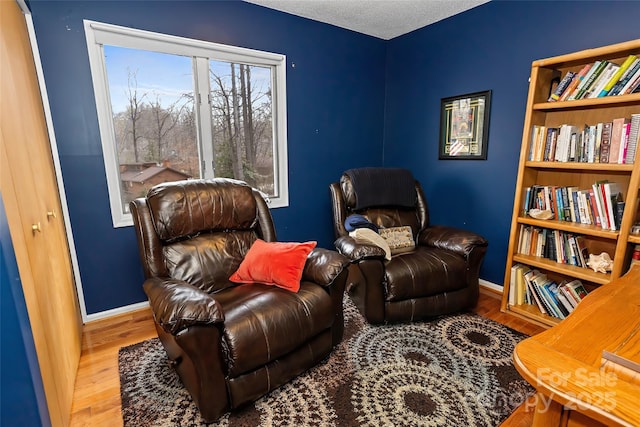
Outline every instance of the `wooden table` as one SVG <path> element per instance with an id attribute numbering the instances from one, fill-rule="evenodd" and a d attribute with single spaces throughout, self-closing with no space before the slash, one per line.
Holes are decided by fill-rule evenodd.
<path id="1" fill-rule="evenodd" d="M 535 406 L 533 426 L 597 426 L 601 425 L 640 426 L 640 371 L 640 314 L 640 265 L 635 265 L 627 274 L 618 279 L 600 287 L 588 295 L 564 321 L 546 331 L 520 342 L 514 350 L 515 366 L 522 376 L 537 389 L 536 395 L 529 399 L 526 404 Z M 613 355 L 603 359 L 603 351 Z"/>

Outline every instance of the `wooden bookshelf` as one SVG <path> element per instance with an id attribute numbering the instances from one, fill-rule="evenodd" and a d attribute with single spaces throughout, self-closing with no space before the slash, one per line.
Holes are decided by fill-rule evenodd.
<path id="1" fill-rule="evenodd" d="M 540 161 L 529 161 L 533 126 L 557 127 L 567 124 L 581 127 L 609 121 L 619 117 L 630 118 L 632 114 L 640 113 L 640 93 L 556 102 L 548 102 L 552 80 L 570 71 L 577 72 L 585 66 L 599 60 L 605 60 L 620 64 L 630 55 L 640 56 L 640 39 L 535 61 L 532 64 L 513 209 L 501 307 L 502 311 L 544 327 L 550 327 L 559 323 L 560 319 L 544 314 L 533 304 L 510 305 L 509 301 L 512 267 L 516 264 L 522 264 L 546 274 L 555 281 L 580 279 L 588 290 L 593 290 L 625 274 L 629 268 L 634 245 L 640 243 L 640 235 L 630 234 L 631 226 L 640 220 L 638 197 L 640 186 L 640 153 L 636 155 L 634 164 Z M 625 205 L 619 231 L 610 231 L 597 226 L 557 220 L 537 220 L 524 214 L 525 189 L 534 185 L 553 186 L 574 186 L 585 190 L 599 180 L 608 180 L 619 184 Z M 583 236 L 591 253 L 607 252 L 613 260 L 612 271 L 605 273 L 595 272 L 591 269 L 556 262 L 545 258 L 519 254 L 519 235 L 523 226 L 530 226 L 565 232 Z"/>

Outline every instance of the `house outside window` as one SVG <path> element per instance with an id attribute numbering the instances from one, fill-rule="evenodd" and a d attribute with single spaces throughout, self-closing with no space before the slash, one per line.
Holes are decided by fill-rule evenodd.
<path id="1" fill-rule="evenodd" d="M 172 36 L 89 21 L 84 22 L 96 101 L 114 227 L 133 225 L 128 202 L 145 195 L 149 188 L 162 182 L 199 178 L 227 177 L 245 181 L 265 194 L 271 208 L 288 206 L 285 73 L 286 57 L 282 55 Z"/>

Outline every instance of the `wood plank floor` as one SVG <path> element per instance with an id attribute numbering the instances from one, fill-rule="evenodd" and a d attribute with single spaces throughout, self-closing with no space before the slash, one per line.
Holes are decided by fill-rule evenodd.
<path id="1" fill-rule="evenodd" d="M 77 376 L 72 409 L 71 426 L 112 427 L 122 426 L 121 406 L 117 357 L 119 348 L 133 344 L 157 336 L 149 309 L 143 309 L 131 313 L 90 323 L 85 326 L 83 333 L 83 348 Z M 480 315 L 490 318 L 529 335 L 534 335 L 544 329 L 500 312 L 500 295 L 492 291 L 483 289 L 475 311 Z M 513 413 L 511 417 L 503 423 L 501 427 L 522 427 L 531 425 L 532 414 L 521 407 Z"/>

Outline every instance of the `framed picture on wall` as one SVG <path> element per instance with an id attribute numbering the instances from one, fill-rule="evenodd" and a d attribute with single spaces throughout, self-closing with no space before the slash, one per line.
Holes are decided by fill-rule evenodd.
<path id="1" fill-rule="evenodd" d="M 445 98 L 441 99 L 440 139 L 439 148 L 439 159 L 463 159 L 486 160 L 487 154 L 488 131 L 491 96 L 491 90 Z"/>

